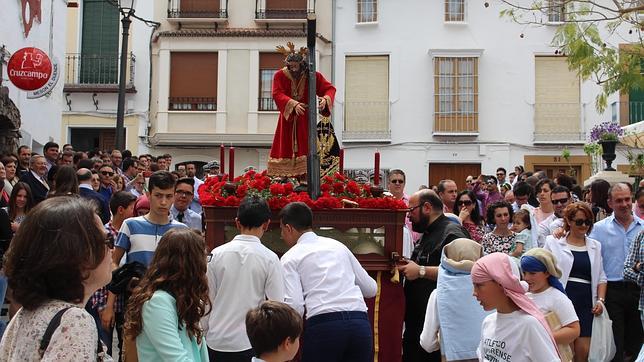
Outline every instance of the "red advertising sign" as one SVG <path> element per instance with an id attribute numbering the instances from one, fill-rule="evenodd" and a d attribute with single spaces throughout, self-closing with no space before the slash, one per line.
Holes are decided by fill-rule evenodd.
<path id="1" fill-rule="evenodd" d="M 14 53 L 9 60 L 7 68 L 10 81 L 17 87 L 23 90 L 32 91 L 43 87 L 49 80 L 52 74 L 52 62 L 45 52 L 37 48 L 31 47 L 27 47 L 19 50 Z"/>

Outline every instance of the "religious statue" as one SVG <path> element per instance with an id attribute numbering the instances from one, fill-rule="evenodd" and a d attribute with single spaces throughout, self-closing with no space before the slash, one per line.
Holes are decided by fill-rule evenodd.
<path id="1" fill-rule="evenodd" d="M 304 46 L 296 52 L 294 44 L 288 41 L 287 48 L 278 45 L 277 50 L 285 56 L 286 66 L 275 73 L 273 80 L 272 96 L 279 110 L 279 117 L 271 149 L 267 167 L 268 174 L 272 176 L 291 177 L 301 177 L 306 175 L 307 169 L 308 141 L 308 111 L 316 111 L 308 104 L 308 67 L 307 62 L 308 50 Z M 318 101 L 317 107 L 320 113 L 325 118 L 330 116 L 336 90 L 334 86 L 316 71 L 316 93 Z"/>

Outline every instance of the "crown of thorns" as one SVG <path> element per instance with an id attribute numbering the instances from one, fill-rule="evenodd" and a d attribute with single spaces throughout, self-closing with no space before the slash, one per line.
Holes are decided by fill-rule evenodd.
<path id="1" fill-rule="evenodd" d="M 308 54 L 308 49 L 305 47 L 300 47 L 296 53 L 295 46 L 292 42 L 288 42 L 286 47 L 280 45 L 276 47 L 277 51 L 282 54 L 286 57 L 287 61 L 291 59 L 294 60 L 301 60 L 305 59 Z"/>

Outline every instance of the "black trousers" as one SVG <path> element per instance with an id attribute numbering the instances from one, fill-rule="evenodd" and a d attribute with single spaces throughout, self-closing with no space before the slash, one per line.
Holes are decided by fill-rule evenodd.
<path id="1" fill-rule="evenodd" d="M 236 352 L 222 352 L 213 350 L 208 347 L 208 353 L 210 362 L 249 362 L 255 355 L 252 349 L 244 351 Z"/>
<path id="2" fill-rule="evenodd" d="M 642 326 L 638 309 L 640 289 L 635 283 L 619 281 L 615 282 L 609 281 L 607 286 L 606 301 L 605 305 L 612 321 L 612 326 L 616 348 L 616 354 L 612 362 L 620 362 L 624 361 L 624 353 L 631 355 L 637 356 L 642 345 Z"/>
<path id="3" fill-rule="evenodd" d="M 406 322 L 405 331 L 403 335 L 403 342 L 402 347 L 403 351 L 402 362 L 440 362 L 441 358 L 440 351 L 436 351 L 431 353 L 426 352 L 420 345 L 420 335 L 422 331 L 423 325 L 408 325 Z"/>

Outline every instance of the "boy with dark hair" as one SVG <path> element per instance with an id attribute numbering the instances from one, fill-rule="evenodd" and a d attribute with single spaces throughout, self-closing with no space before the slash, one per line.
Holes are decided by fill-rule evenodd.
<path id="1" fill-rule="evenodd" d="M 304 336 L 302 360 L 313 362 L 324 362 L 343 361 L 362 362 L 373 361 L 373 338 L 364 298 L 373 298 L 377 292 L 377 283 L 369 276 L 349 249 L 337 240 L 316 235 L 312 229 L 313 212 L 306 204 L 299 202 L 287 204 L 280 213 L 281 237 L 290 248 L 281 258 L 284 272 L 286 303 L 302 315 L 306 314 L 308 332 Z"/>
<path id="2" fill-rule="evenodd" d="M 291 361 L 297 353 L 299 346 L 299 338 L 302 332 L 302 318 L 296 311 L 284 303 L 272 301 L 265 301 L 260 304 L 260 306 L 249 311 L 246 315 L 246 328 L 247 334 L 255 354 L 258 358 L 253 357 L 252 362 L 280 362 Z"/>
<path id="3" fill-rule="evenodd" d="M 169 211 L 174 201 L 175 181 L 171 174 L 166 171 L 159 171 L 150 176 L 148 190 L 146 195 L 150 203 L 150 210 L 146 215 L 125 220 L 120 230 L 116 241 L 112 260 L 116 269 L 122 257 L 127 252 L 126 262 L 138 261 L 147 267 L 151 261 L 158 242 L 165 232 L 174 227 L 186 227 L 186 225 L 173 220 L 169 221 Z"/>
<path id="4" fill-rule="evenodd" d="M 209 296 L 213 307 L 211 312 L 202 323 L 211 361 L 232 362 L 248 362 L 255 355 L 246 332 L 244 321 L 248 311 L 254 308 L 266 299 L 280 301 L 284 301 L 284 283 L 282 267 L 276 254 L 261 244 L 260 239 L 268 228 L 270 221 L 270 210 L 266 201 L 258 196 L 250 196 L 243 199 L 238 209 L 235 223 L 240 232 L 233 240 L 212 250 L 212 257 L 208 265 L 207 276 L 209 287 Z"/>

